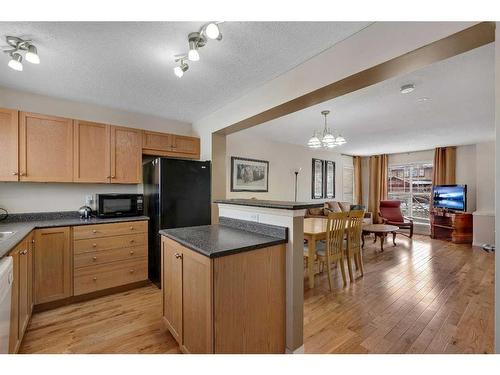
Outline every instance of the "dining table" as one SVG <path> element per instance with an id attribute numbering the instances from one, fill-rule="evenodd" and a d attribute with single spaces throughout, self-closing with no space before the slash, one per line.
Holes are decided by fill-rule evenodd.
<path id="1" fill-rule="evenodd" d="M 317 241 L 326 240 L 327 222 L 327 217 L 323 218 L 304 218 L 304 238 L 308 243 L 308 249 L 307 266 L 308 282 L 309 288 L 314 288 L 314 281 L 315 270 L 314 272 L 315 259 L 316 245 Z"/>

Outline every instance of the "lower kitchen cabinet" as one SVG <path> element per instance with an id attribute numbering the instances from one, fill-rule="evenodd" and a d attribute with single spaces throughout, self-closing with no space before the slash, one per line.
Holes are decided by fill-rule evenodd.
<path id="1" fill-rule="evenodd" d="M 34 281 L 34 288 L 35 304 L 40 304 L 54 301 L 70 297 L 73 293 L 72 276 L 72 257 L 70 237 L 70 227 L 60 227 L 56 228 L 37 229 L 35 232 Z"/>
<path id="2" fill-rule="evenodd" d="M 163 322 L 180 345 L 181 350 L 187 353 L 284 353 L 285 349 L 285 245 L 280 245 L 214 258 L 210 258 L 193 251 L 166 237 L 162 237 L 162 272 Z"/>
<path id="3" fill-rule="evenodd" d="M 32 243 L 34 235 L 30 234 L 19 244 L 11 251 L 10 255 L 13 259 L 13 274 L 14 278 L 12 286 L 11 311 L 10 329 L 9 350 L 10 353 L 16 353 L 18 350 L 32 314 L 33 304 L 32 284 L 33 280 L 33 248 Z"/>

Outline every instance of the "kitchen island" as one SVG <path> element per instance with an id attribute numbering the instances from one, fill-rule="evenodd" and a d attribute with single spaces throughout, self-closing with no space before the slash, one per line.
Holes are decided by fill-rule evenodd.
<path id="1" fill-rule="evenodd" d="M 188 353 L 285 353 L 285 247 L 288 237 L 287 228 L 221 217 L 219 224 L 203 226 L 162 230 L 162 273 L 163 323 L 178 342 L 182 351 Z"/>

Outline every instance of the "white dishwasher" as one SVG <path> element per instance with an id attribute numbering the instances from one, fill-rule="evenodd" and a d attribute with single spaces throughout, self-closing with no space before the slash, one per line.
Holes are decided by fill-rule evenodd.
<path id="1" fill-rule="evenodd" d="M 13 261 L 11 256 L 0 259 L 0 354 L 8 353 L 9 345 L 10 320 L 11 308 L 11 294 L 13 279 Z"/>

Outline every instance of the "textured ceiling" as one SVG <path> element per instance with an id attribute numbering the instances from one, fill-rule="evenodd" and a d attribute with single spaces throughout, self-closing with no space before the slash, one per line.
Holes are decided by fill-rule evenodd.
<path id="1" fill-rule="evenodd" d="M 260 125 L 245 131 L 246 133 L 294 144 L 305 145 L 315 129 L 323 129 L 323 118 L 320 112 L 325 109 L 330 109 L 329 126 L 339 130 L 349 143 L 334 149 L 338 152 L 355 155 L 365 155 L 403 152 L 430 149 L 438 146 L 468 144 L 493 140 L 495 135 L 494 122 L 494 45 L 490 44 L 426 67 L 405 76 L 394 78 L 352 93 Z M 414 83 L 416 87 L 412 93 L 404 95 L 399 93 L 400 86 L 407 83 Z M 418 101 L 423 97 L 428 97 L 428 101 Z"/>
<path id="2" fill-rule="evenodd" d="M 198 30 L 204 22 L 18 22 L 0 22 L 0 38 L 10 35 L 34 39 L 42 62 L 37 66 L 25 62 L 24 72 L 16 72 L 7 67 L 8 55 L 0 56 L 0 86 L 78 101 L 184 121 L 192 122 L 212 112 L 256 87 L 274 78 L 360 30 L 370 24 L 365 22 L 227 22 L 221 25 L 223 36 L 222 42 L 211 41 L 200 51 L 201 61 L 190 63 L 190 70 L 180 79 L 173 74 L 173 55 L 187 51 L 187 33 Z"/>

